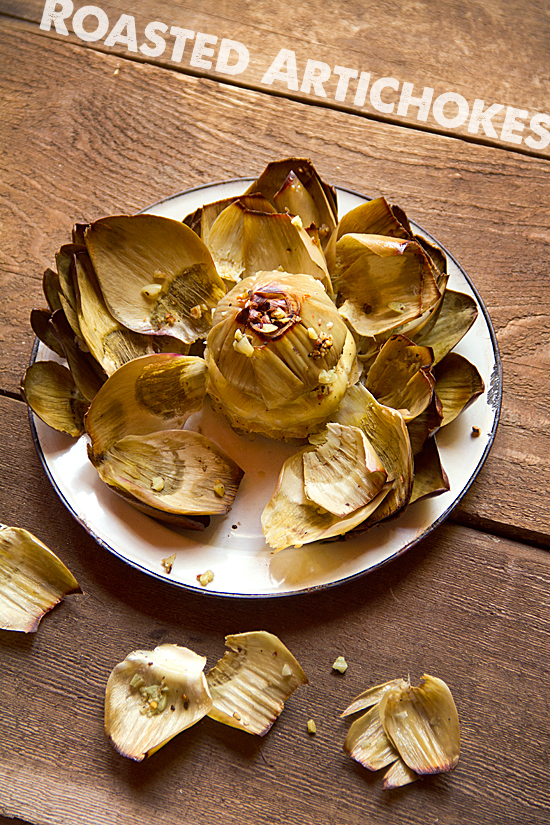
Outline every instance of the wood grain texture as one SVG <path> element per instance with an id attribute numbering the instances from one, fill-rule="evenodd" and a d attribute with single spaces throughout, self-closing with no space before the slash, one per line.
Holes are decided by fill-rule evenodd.
<path id="1" fill-rule="evenodd" d="M 126 63 L 115 76 L 116 58 L 43 39 L 5 23 L 0 39 L 6 66 L 0 82 L 5 103 L 0 132 L 2 146 L 0 200 L 3 241 L 0 251 L 0 389 L 15 393 L 31 352 L 30 308 L 43 305 L 40 278 L 45 267 L 53 264 L 55 250 L 68 239 L 72 223 L 118 212 L 132 212 L 173 193 L 206 182 L 259 173 L 269 160 L 294 154 L 309 154 L 327 180 L 375 196 L 381 193 L 399 204 L 454 252 L 474 280 L 495 324 L 504 362 L 505 399 L 500 429 L 487 465 L 455 517 L 481 524 L 502 525 L 529 540 L 548 541 L 550 508 L 544 491 L 550 487 L 550 456 L 548 430 L 550 352 L 545 331 L 549 323 L 550 287 L 547 262 L 550 245 L 548 162 L 441 137 L 423 134 L 244 90 L 224 87 L 214 81 L 180 76 L 152 66 Z M 60 77 L 68 80 L 60 89 Z"/>
<path id="2" fill-rule="evenodd" d="M 488 141 L 511 150 L 537 151 L 523 142 L 518 146 L 500 137 L 507 105 L 529 112 L 522 138 L 533 134 L 528 126 L 533 112 L 549 113 L 550 79 L 547 72 L 550 12 L 543 4 L 525 4 L 519 0 L 470 0 L 466 4 L 453 0 L 438 4 L 425 0 L 400 4 L 391 0 L 378 3 L 349 2 L 344 5 L 334 0 L 316 6 L 303 2 L 264 0 L 252 3 L 245 0 L 224 0 L 218 3 L 138 0 L 129 6 L 119 0 L 105 0 L 100 6 L 108 16 L 110 31 L 123 13 L 135 17 L 138 50 L 142 44 L 151 45 L 144 35 L 146 25 L 154 20 L 215 38 L 207 59 L 211 67 L 191 65 L 194 38 L 188 41 L 180 61 L 172 60 L 175 38 L 167 34 L 165 52 L 156 58 L 147 58 L 140 51 L 130 52 L 126 45 L 103 46 L 105 36 L 95 43 L 86 43 L 72 34 L 72 23 L 68 20 L 69 39 L 84 47 L 101 48 L 126 58 L 151 61 L 179 71 L 214 77 L 230 84 L 243 84 L 250 88 L 360 112 L 371 117 Z M 434 89 L 433 100 L 447 91 L 461 94 L 472 108 L 475 99 L 504 106 L 494 117 L 495 137 L 487 136 L 481 127 L 477 136 L 468 131 L 469 119 L 460 127 L 448 129 L 433 117 L 433 109 L 425 123 L 418 121 L 418 108 L 412 106 L 405 115 L 396 111 L 404 82 L 412 84 L 417 98 L 426 86 Z M 367 96 L 365 103 L 355 103 L 359 72 L 370 73 L 370 84 L 387 76 L 399 81 L 399 90 L 384 89 L 382 101 L 395 104 L 392 114 L 381 113 Z M 220 43 L 224 37 L 242 43 L 249 50 L 249 64 L 244 72 L 234 76 L 215 71 Z M 298 86 L 293 91 L 281 79 L 268 86 L 262 79 L 281 49 L 291 50 L 296 56 Z M 3 11 L 39 25 L 44 8 L 44 0 L 4 0 Z M 302 84 L 308 59 L 326 64 L 330 76 L 321 89 Z M 333 71 L 336 66 L 356 71 L 342 100 L 335 100 L 340 75 Z M 443 112 L 450 119 L 459 111 L 452 103 Z M 67 40 L 53 29 L 47 36 Z M 90 19 L 86 27 L 92 32 L 96 20 Z M 550 157 L 549 146 L 540 151 Z"/>
<path id="3" fill-rule="evenodd" d="M 36 635 L 0 632 L 3 704 L 0 720 L 0 814 L 42 825 L 89 825 L 142 822 L 219 822 L 280 825 L 298 819 L 302 825 L 344 825 L 442 822 L 453 825 L 469 821 L 490 825 L 541 825 L 548 820 L 550 733 L 546 726 L 550 636 L 550 560 L 545 552 L 447 524 L 396 562 L 351 584 L 308 596 L 258 601 L 217 599 L 176 589 L 130 568 L 96 544 L 63 508 L 46 478 L 30 440 L 25 408 L 16 401 L 0 398 L 0 472 L 11 495 L 1 519 L 30 529 L 60 555 L 78 578 L 85 595 L 69 597 L 43 620 Z M 131 650 L 174 641 L 205 654 L 211 667 L 222 654 L 225 634 L 261 628 L 277 633 L 302 663 L 310 683 L 289 699 L 283 713 L 266 738 L 257 739 L 206 719 L 174 740 L 144 764 L 135 764 L 117 755 L 104 738 L 102 728 L 104 686 L 111 668 Z M 430 778 L 395 793 L 382 792 L 380 775 L 368 773 L 341 752 L 349 722 L 338 717 L 352 698 L 367 686 L 407 672 L 416 681 L 424 671 L 440 676 L 450 684 L 460 714 L 463 743 L 461 761 L 452 775 Z M 350 667 L 343 677 L 331 671 L 336 656 L 344 655 Z M 308 718 L 316 719 L 318 732 L 313 738 L 305 732 Z"/>

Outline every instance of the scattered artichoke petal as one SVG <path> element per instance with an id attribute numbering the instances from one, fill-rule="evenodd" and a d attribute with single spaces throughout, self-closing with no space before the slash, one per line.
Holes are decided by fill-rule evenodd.
<path id="1" fill-rule="evenodd" d="M 418 774 L 433 774 L 452 770 L 458 762 L 460 751 L 460 735 L 458 715 L 452 695 L 446 683 L 441 679 L 424 674 L 419 688 L 408 685 L 404 688 L 397 687 L 385 693 L 378 706 L 384 730 L 406 764 Z"/>
<path id="2" fill-rule="evenodd" d="M 163 644 L 151 651 L 138 650 L 131 653 L 113 669 L 106 686 L 105 707 L 105 731 L 117 751 L 122 755 L 136 761 L 141 761 L 158 750 L 180 732 L 190 727 L 207 715 L 213 705 L 203 670 L 207 659 L 190 650 L 173 644 Z M 147 689 L 154 686 L 164 689 L 163 710 L 155 713 L 147 699 Z M 140 686 L 146 689 L 140 692 Z"/>
<path id="3" fill-rule="evenodd" d="M 284 703 L 298 686 L 309 683 L 297 660 L 280 640 L 272 634 L 264 631 L 252 631 L 226 637 L 226 644 L 230 649 L 206 676 L 213 703 L 209 716 L 230 726 L 241 729 L 249 733 L 264 736 L 269 730 L 283 709 Z"/>
<path id="4" fill-rule="evenodd" d="M 82 592 L 78 583 L 72 574 L 59 558 L 45 545 L 25 529 L 0 524 L 0 629 L 29 633 L 36 631 L 42 617 L 63 599 L 67 594 Z"/>
<path id="5" fill-rule="evenodd" d="M 356 761 L 371 771 L 376 771 L 392 763 L 400 756 L 387 736 L 382 725 L 377 704 L 375 704 L 364 714 L 354 721 L 349 730 L 344 745 L 344 750 Z"/>
<path id="6" fill-rule="evenodd" d="M 419 779 L 419 775 L 409 768 L 403 760 L 398 758 L 390 767 L 384 776 L 383 788 L 389 790 L 399 788 L 412 783 Z"/>
<path id="7" fill-rule="evenodd" d="M 341 715 L 342 718 L 373 706 L 379 703 L 383 695 L 390 689 L 397 687 L 404 687 L 409 683 L 404 680 L 399 678 L 375 686 L 366 690 L 357 696 Z"/>

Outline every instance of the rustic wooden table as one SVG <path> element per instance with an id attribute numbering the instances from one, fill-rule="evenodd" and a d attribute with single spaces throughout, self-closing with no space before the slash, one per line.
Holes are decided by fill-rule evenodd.
<path id="1" fill-rule="evenodd" d="M 79 579 L 85 595 L 70 597 L 29 636 L 1 631 L 0 823 L 546 823 L 550 818 L 550 148 L 529 127 L 531 116 L 548 111 L 550 17 L 544 5 L 517 1 L 391 3 L 217 0 L 104 0 L 97 16 L 73 32 L 70 1 L 2 0 L 0 8 L 0 522 L 27 527 L 60 555 Z M 270 159 L 297 154 L 310 157 L 326 180 L 374 196 L 383 192 L 452 250 L 472 278 L 492 316 L 504 366 L 503 413 L 492 451 L 479 477 L 447 522 L 398 560 L 352 583 L 314 594 L 271 600 L 208 599 L 139 573 L 100 547 L 70 516 L 51 487 L 32 442 L 18 385 L 31 353 L 30 308 L 42 305 L 41 276 L 74 223 L 117 212 L 131 212 L 190 186 L 259 173 Z M 310 683 L 290 699 L 284 713 L 264 740 L 205 720 L 138 765 L 118 756 L 102 735 L 104 685 L 111 668 L 131 650 L 167 642 L 189 645 L 216 662 L 224 634 L 259 628 L 278 633 L 303 664 Z M 463 754 L 456 770 L 394 792 L 382 791 L 379 775 L 368 773 L 341 752 L 347 724 L 338 716 L 349 700 L 368 685 L 409 673 L 416 679 L 425 671 L 443 677 L 451 685 L 462 723 Z M 493 132 L 397 110 L 399 93 L 387 85 L 381 96 L 391 113 L 356 95 L 361 72 L 500 106 L 492 120 Z M 180 62 L 174 59 L 172 34 L 162 55 L 144 37 L 146 24 L 155 21 L 191 31 L 215 55 L 192 53 L 190 36 Z M 244 44 L 250 57 L 246 69 L 233 75 L 215 69 L 222 38 Z M 282 48 L 295 55 L 298 83 L 264 77 Z M 321 89 L 303 81 L 307 60 L 326 64 L 330 76 Z M 149 43 L 149 53 L 132 50 L 131 21 L 104 42 L 123 13 L 133 16 L 138 44 Z M 41 23 L 45 7 L 65 15 L 67 34 Z M 504 122 L 507 107 L 524 110 L 512 140 Z M 108 19 L 103 37 L 87 42 L 81 33 Z M 336 655 L 344 654 L 350 666 L 343 678 L 330 670 Z M 305 721 L 317 719 L 318 733 L 308 737 Z"/>

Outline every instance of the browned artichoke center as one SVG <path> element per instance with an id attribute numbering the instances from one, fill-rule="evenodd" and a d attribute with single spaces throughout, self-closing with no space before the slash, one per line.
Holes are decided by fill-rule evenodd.
<path id="1" fill-rule="evenodd" d="M 244 301 L 243 306 L 236 317 L 237 322 L 246 326 L 264 338 L 271 340 L 278 340 L 297 323 L 301 321 L 300 314 L 300 302 L 296 296 L 286 291 L 274 281 L 257 290 L 250 290 L 240 299 Z"/>

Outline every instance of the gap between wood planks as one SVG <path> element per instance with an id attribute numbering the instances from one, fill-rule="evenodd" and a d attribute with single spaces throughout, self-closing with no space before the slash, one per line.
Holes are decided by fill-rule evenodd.
<path id="1" fill-rule="evenodd" d="M 512 146 L 505 147 L 500 143 L 485 137 L 458 134 L 442 128 L 404 121 L 397 118 L 369 112 L 360 112 L 355 108 L 324 99 L 319 101 L 289 91 L 283 92 L 262 85 L 235 80 L 228 76 L 221 77 L 215 74 L 200 71 L 176 65 L 167 66 L 145 56 L 118 52 L 100 45 L 87 43 L 79 39 L 72 33 L 62 37 L 50 31 L 41 30 L 38 24 L 17 16 L 0 12 L 0 20 L 12 21 L 20 28 L 34 35 L 58 42 L 65 42 L 73 46 L 98 52 L 126 62 L 150 65 L 158 69 L 193 77 L 216 81 L 223 85 L 236 87 L 273 97 L 287 99 L 318 108 L 335 110 L 372 121 L 415 131 L 425 132 L 461 141 L 467 143 L 495 148 L 505 152 L 550 161 L 549 154 Z"/>

